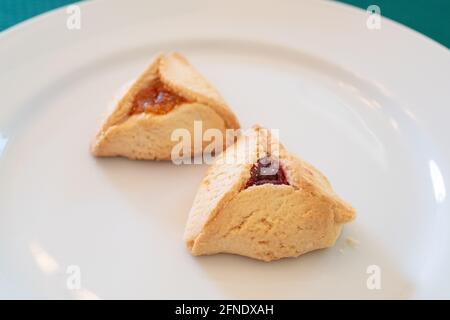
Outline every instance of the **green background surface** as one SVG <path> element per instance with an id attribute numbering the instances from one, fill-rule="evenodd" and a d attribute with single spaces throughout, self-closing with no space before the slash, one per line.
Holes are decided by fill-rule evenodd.
<path id="1" fill-rule="evenodd" d="M 381 9 L 381 15 L 388 17 L 413 29 L 431 38 L 450 49 L 450 0 L 342 0 L 341 2 L 347 3 L 364 9 L 373 4 L 378 5 Z M 76 0 L 0 0 L 0 31 L 5 29 L 29 18 L 52 9 L 76 2 Z"/>

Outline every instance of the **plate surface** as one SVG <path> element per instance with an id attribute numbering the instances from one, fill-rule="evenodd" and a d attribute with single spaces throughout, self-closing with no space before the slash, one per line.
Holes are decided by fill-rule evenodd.
<path id="1" fill-rule="evenodd" d="M 425 37 L 383 18 L 380 30 L 368 30 L 366 12 L 332 2 L 310 1 L 223 1 L 214 4 L 206 1 L 126 1 L 112 0 L 81 3 L 81 30 L 69 30 L 66 25 L 69 14 L 62 8 L 0 34 L 0 59 L 2 101 L 0 109 L 0 298 L 8 298 L 322 298 L 450 298 L 450 214 L 447 190 L 450 181 L 449 114 L 450 52 Z M 206 165 L 175 166 L 170 163 L 93 158 L 87 150 L 101 120 L 118 89 L 138 75 L 157 51 L 179 50 L 219 89 L 246 128 L 255 123 L 278 129 L 284 146 L 313 164 L 328 176 L 336 191 L 358 209 L 358 219 L 346 227 L 335 247 L 291 259 L 265 263 L 230 255 L 193 258 L 185 248 L 182 237 L 187 214 Z M 373 285 L 373 270 L 380 271 L 380 289 Z M 349 235 L 360 243 L 354 247 L 345 240 Z"/>

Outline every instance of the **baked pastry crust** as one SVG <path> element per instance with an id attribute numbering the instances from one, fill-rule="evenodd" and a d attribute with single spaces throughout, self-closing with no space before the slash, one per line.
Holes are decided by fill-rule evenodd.
<path id="1" fill-rule="evenodd" d="M 239 138 L 237 142 L 226 150 L 209 169 L 199 188 L 187 221 L 184 237 L 187 246 L 193 255 L 209 255 L 219 253 L 228 253 L 237 254 L 265 261 L 270 261 L 286 257 L 296 257 L 309 251 L 333 246 L 341 231 L 343 225 L 355 218 L 355 210 L 335 194 L 327 178 L 311 165 L 286 151 L 284 147 L 262 127 L 255 126 Z M 244 188 L 250 177 L 250 169 L 261 157 L 272 153 L 274 146 L 278 146 L 278 156 L 290 185 L 261 184 Z"/>
<path id="2" fill-rule="evenodd" d="M 178 143 L 170 140 L 172 132 L 179 128 L 186 128 L 194 137 L 194 120 L 202 120 L 202 130 L 213 128 L 221 130 L 224 135 L 226 129 L 238 129 L 240 125 L 236 117 L 215 88 L 189 64 L 187 60 L 179 53 L 174 52 L 170 53 L 157 55 L 151 64 L 135 82 L 117 104 L 114 110 L 107 118 L 99 130 L 91 149 L 93 154 L 100 157 L 121 156 L 132 159 L 169 160 L 171 156 L 171 149 Z M 155 114 L 148 112 L 130 115 L 134 97 L 156 78 L 175 94 L 183 98 L 188 102 L 177 105 L 174 109 L 165 114 Z M 207 146 L 205 141 L 203 147 Z"/>

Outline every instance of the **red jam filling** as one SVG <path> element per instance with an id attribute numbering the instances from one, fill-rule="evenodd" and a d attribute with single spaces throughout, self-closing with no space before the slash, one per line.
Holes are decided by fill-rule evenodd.
<path id="1" fill-rule="evenodd" d="M 279 160 L 269 157 L 265 157 L 258 160 L 252 167 L 250 172 L 251 174 L 250 178 L 247 182 L 245 188 L 255 185 L 271 184 L 280 185 L 289 185 L 284 171 Z"/>
<path id="2" fill-rule="evenodd" d="M 165 114 L 169 112 L 177 105 L 187 102 L 186 99 L 172 92 L 158 79 L 151 82 L 148 86 L 142 89 L 138 92 L 134 98 L 131 109 L 128 114 L 131 115 L 137 114 L 145 112 L 148 113 L 161 114 Z"/>

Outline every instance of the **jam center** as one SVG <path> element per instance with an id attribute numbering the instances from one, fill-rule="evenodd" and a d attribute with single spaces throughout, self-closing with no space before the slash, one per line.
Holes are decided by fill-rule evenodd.
<path id="1" fill-rule="evenodd" d="M 151 82 L 148 86 L 140 90 L 135 96 L 130 110 L 129 115 L 139 114 L 144 112 L 149 113 L 161 114 L 165 114 L 171 111 L 176 105 L 187 102 L 186 99 L 172 92 L 158 79 Z"/>
<path id="2" fill-rule="evenodd" d="M 269 157 L 263 157 L 256 162 L 252 167 L 250 171 L 251 176 L 247 182 L 245 188 L 255 185 L 271 184 L 280 185 L 289 185 L 284 171 L 279 160 Z"/>

